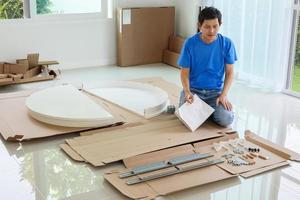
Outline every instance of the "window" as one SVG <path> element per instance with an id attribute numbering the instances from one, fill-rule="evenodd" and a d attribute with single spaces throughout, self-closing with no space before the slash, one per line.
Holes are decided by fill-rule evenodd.
<path id="1" fill-rule="evenodd" d="M 47 16 L 60 16 L 70 14 L 68 15 L 85 14 L 89 13 L 94 15 L 92 16 L 98 16 L 105 18 L 112 18 L 113 6 L 113 0 L 0 0 L 0 19 L 8 19 L 29 18 L 33 18 Z"/>
<path id="2" fill-rule="evenodd" d="M 36 3 L 36 13 L 37 15 L 46 14 L 51 14 L 49 15 L 58 14 L 68 14 L 89 13 L 94 13 L 101 12 L 101 0 L 50 0 L 36 0 L 35 5 Z"/>
<path id="3" fill-rule="evenodd" d="M 286 85 L 287 93 L 297 96 L 300 96 L 300 14 L 299 16 L 300 10 L 300 2 L 297 0 L 294 1 L 293 16 L 293 28 L 292 35 L 290 59 L 289 65 L 288 76 Z"/>
<path id="4" fill-rule="evenodd" d="M 14 19 L 23 18 L 23 0 L 0 0 L 0 19 Z"/>

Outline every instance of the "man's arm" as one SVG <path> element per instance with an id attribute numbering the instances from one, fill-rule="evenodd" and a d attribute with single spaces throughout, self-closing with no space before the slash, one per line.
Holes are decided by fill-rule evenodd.
<path id="1" fill-rule="evenodd" d="M 182 68 L 181 71 L 181 81 L 185 95 L 185 100 L 190 103 L 194 102 L 193 101 L 193 96 L 191 92 L 190 92 L 189 75 L 190 69 L 188 68 Z"/>
<path id="2" fill-rule="evenodd" d="M 226 64 L 225 73 L 225 77 L 223 90 L 221 94 L 217 99 L 217 104 L 218 106 L 220 102 L 223 105 L 226 110 L 232 110 L 232 106 L 230 102 L 228 101 L 227 96 L 228 93 L 233 81 L 234 75 L 234 71 L 233 64 Z"/>

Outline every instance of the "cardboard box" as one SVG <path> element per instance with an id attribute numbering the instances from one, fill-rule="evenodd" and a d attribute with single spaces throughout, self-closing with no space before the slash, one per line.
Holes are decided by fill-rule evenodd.
<path id="1" fill-rule="evenodd" d="M 0 61 L 0 74 L 4 74 L 4 63 L 1 63 Z"/>
<path id="2" fill-rule="evenodd" d="M 180 69 L 181 68 L 177 63 L 177 62 L 179 58 L 180 54 L 173 52 L 169 50 L 164 50 L 164 56 L 163 63 L 173 66 Z"/>
<path id="3" fill-rule="evenodd" d="M 8 63 L 4 63 L 3 72 L 5 74 L 9 74 L 10 72 L 10 65 L 12 65 Z"/>
<path id="4" fill-rule="evenodd" d="M 27 71 L 29 68 L 29 63 L 27 59 L 17 59 L 16 62 L 17 64 L 21 64 L 27 66 Z"/>
<path id="5" fill-rule="evenodd" d="M 219 158 L 224 152 L 217 152 L 212 148 L 212 144 L 221 141 L 227 141 L 238 137 L 238 134 L 226 134 L 221 137 L 204 141 L 191 145 L 185 145 L 162 150 L 128 158 L 123 160 L 125 168 L 115 169 L 105 174 L 104 178 L 123 194 L 128 197 L 134 199 L 151 199 L 185 189 L 218 181 L 223 180 L 240 175 L 245 178 L 259 174 L 280 167 L 289 165 L 285 156 L 294 157 L 298 157 L 298 154 L 287 149 L 279 146 L 259 137 L 249 131 L 246 131 L 246 144 L 255 146 L 254 143 L 260 143 L 259 147 L 264 155 L 269 156 L 269 160 L 263 160 L 257 157 L 255 165 L 231 166 L 227 162 L 186 172 L 160 178 L 133 185 L 127 185 L 126 180 L 134 178 L 143 178 L 152 175 L 156 175 L 164 172 L 168 172 L 174 169 L 174 167 L 167 168 L 145 173 L 122 179 L 118 177 L 121 172 L 126 172 L 135 167 L 149 164 L 157 162 L 167 161 L 175 157 L 195 153 L 205 153 L 209 152 L 215 155 L 212 157 L 182 164 L 176 165 L 176 169 L 182 169 L 185 167 L 190 166 Z M 276 151 L 269 151 L 269 149 L 276 149 Z"/>
<path id="6" fill-rule="evenodd" d="M 168 48 L 168 41 L 170 36 L 174 35 L 175 13 L 175 7 L 149 7 L 147 8 L 118 8 L 118 21 L 117 54 L 117 64 L 120 66 L 127 66 L 138 65 L 163 62 L 163 50 Z"/>
<path id="7" fill-rule="evenodd" d="M 39 60 L 39 54 L 37 53 L 33 53 L 35 54 L 28 54 L 27 57 L 28 63 L 29 65 L 29 69 L 33 68 L 37 66 L 38 66 Z"/>
<path id="8" fill-rule="evenodd" d="M 9 72 L 11 74 L 24 74 L 26 73 L 28 69 L 28 65 L 26 64 L 9 64 L 9 69 L 10 67 Z"/>
<path id="9" fill-rule="evenodd" d="M 185 41 L 185 38 L 178 36 L 170 36 L 169 41 L 168 50 L 172 51 L 172 52 L 180 54 Z"/>

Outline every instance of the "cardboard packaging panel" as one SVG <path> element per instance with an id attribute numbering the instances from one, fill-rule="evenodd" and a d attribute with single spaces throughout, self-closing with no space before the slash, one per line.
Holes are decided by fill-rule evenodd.
<path id="1" fill-rule="evenodd" d="M 0 79 L 0 86 L 7 85 L 13 83 L 13 78 L 4 78 Z"/>
<path id="2" fill-rule="evenodd" d="M 219 167 L 233 174 L 239 174 L 245 177 L 256 175 L 263 172 L 268 171 L 275 168 L 288 165 L 287 160 L 287 155 L 281 147 L 277 149 L 277 145 L 269 141 L 260 141 L 260 146 L 252 142 L 254 138 L 259 137 L 253 133 L 245 138 L 245 147 L 258 148 L 260 149 L 259 154 L 269 158 L 266 160 L 256 157 L 252 157 L 254 158 L 249 160 L 256 162 L 252 165 L 244 165 L 237 167 L 231 165 L 227 163 L 218 164 Z M 213 144 L 221 141 L 228 141 L 229 139 L 233 139 L 233 137 L 229 138 L 222 138 L 214 139 L 203 142 L 193 144 L 196 152 L 201 153 L 207 153 L 209 152 L 215 155 L 216 158 L 220 158 L 227 150 L 223 148 L 218 152 L 213 148 Z M 277 150 L 273 152 L 268 149 L 274 148 L 274 146 Z M 235 138 L 238 138 L 238 135 L 234 135 Z"/>
<path id="3" fill-rule="evenodd" d="M 4 63 L 3 72 L 5 74 L 9 74 L 10 72 L 10 64 L 6 63 Z"/>
<path id="4" fill-rule="evenodd" d="M 169 41 L 168 50 L 172 51 L 172 52 L 180 54 L 185 41 L 185 38 L 178 36 L 170 36 Z"/>
<path id="5" fill-rule="evenodd" d="M 133 156 L 179 145 L 186 144 L 203 140 L 222 136 L 221 132 L 225 130 L 225 128 L 217 126 L 216 124 L 207 122 L 196 131 L 192 133 L 174 116 L 174 119 L 154 122 L 137 126 L 108 131 L 101 131 L 97 133 L 97 131 L 93 131 L 93 135 L 77 137 L 72 139 L 67 139 L 66 143 L 79 155 L 94 166 L 101 166 Z"/>
<path id="6" fill-rule="evenodd" d="M 30 95 L 34 91 L 27 91 L 25 92 L 21 92 L 1 94 L 0 97 L 0 132 L 5 140 L 26 140 L 31 139 L 51 136 L 55 135 L 81 131 L 87 129 L 78 129 L 61 127 L 55 126 L 51 126 L 37 121 L 33 119 L 27 114 L 27 110 L 25 105 L 25 101 L 26 97 Z M 123 122 L 135 124 L 136 123 L 147 123 L 147 121 L 143 121 L 143 118 L 121 108 L 113 105 L 99 98 L 96 98 L 92 96 L 88 96 L 97 103 L 100 104 L 116 117 L 116 124 Z M 168 94 L 170 98 L 171 102 L 178 104 L 178 100 L 179 96 L 180 88 L 174 84 L 167 82 L 160 78 L 154 77 L 156 78 L 149 78 L 137 80 L 136 81 L 147 83 L 160 87 L 165 90 Z M 25 80 L 33 81 L 37 78 L 45 78 L 43 77 L 36 76 Z M 12 83 L 12 78 L 8 79 L 10 80 L 5 79 L 4 81 Z M 27 72 L 37 70 L 34 68 Z M 22 79 L 17 82 L 25 81 Z M 15 123 L 17 121 L 20 123 Z"/>
<path id="7" fill-rule="evenodd" d="M 127 185 L 126 182 L 129 179 L 139 177 L 143 177 L 163 172 L 169 170 L 170 168 L 165 169 L 147 173 L 142 175 L 134 176 L 129 178 L 121 179 L 118 177 L 119 173 L 127 171 L 131 168 L 138 166 L 166 160 L 179 156 L 190 154 L 194 152 L 194 149 L 192 145 L 184 145 L 154 152 L 141 155 L 129 158 L 124 160 L 125 168 L 117 169 L 104 175 L 104 178 L 123 194 L 128 197 L 134 199 L 154 199 L 159 196 L 164 196 L 175 192 L 194 187 L 218 181 L 236 177 L 236 175 L 233 175 L 221 169 L 215 165 L 194 170 L 187 172 L 174 175 L 141 183 L 133 185 Z M 189 163 L 190 164 L 194 164 L 204 162 L 208 160 L 203 159 L 202 160 Z"/>
<path id="8" fill-rule="evenodd" d="M 8 75 L 6 74 L 0 74 L 0 79 L 8 78 Z"/>
<path id="9" fill-rule="evenodd" d="M 146 8 L 118 8 L 118 33 L 117 48 L 118 52 L 117 63 L 120 66 L 128 66 L 163 62 L 163 50 L 168 48 L 168 41 L 170 36 L 174 35 L 175 13 L 175 7 L 148 7 Z"/>
<path id="10" fill-rule="evenodd" d="M 88 128 L 71 128 L 59 126 L 50 125 L 45 123 L 40 122 L 32 118 L 28 115 L 28 111 L 25 105 L 26 98 L 35 91 L 27 91 L 25 92 L 17 92 L 13 94 L 9 93 L 5 94 L 1 94 L 0 99 L 0 132 L 5 140 L 14 141 L 21 141 L 30 139 L 39 138 L 57 135 L 78 132 L 84 130 L 88 130 Z"/>
<path id="11" fill-rule="evenodd" d="M 179 58 L 180 54 L 173 52 L 169 50 L 164 50 L 164 56 L 163 63 L 165 63 L 169 65 L 173 66 L 180 69 L 181 68 L 177 63 L 177 62 Z"/>
<path id="12" fill-rule="evenodd" d="M 17 64 L 21 64 L 27 66 L 27 71 L 29 68 L 29 63 L 27 59 L 18 59 L 16 60 Z"/>
<path id="13" fill-rule="evenodd" d="M 4 63 L 0 63 L 0 74 L 4 74 Z"/>
<path id="14" fill-rule="evenodd" d="M 38 66 L 39 60 L 39 54 L 37 53 L 33 53 L 35 54 L 28 54 L 27 57 L 28 63 L 29 65 L 29 69 L 33 68 L 37 66 Z"/>
<path id="15" fill-rule="evenodd" d="M 10 64 L 10 73 L 13 74 L 24 74 L 26 73 L 28 69 L 28 65 L 24 64 Z"/>
<path id="16" fill-rule="evenodd" d="M 193 153 L 205 153 L 210 152 L 215 156 L 205 159 L 203 159 L 182 164 L 176 166 L 177 169 L 181 169 L 184 167 L 202 163 L 208 160 L 216 159 L 220 157 L 220 152 L 216 152 L 212 146 L 215 143 L 232 139 L 238 138 L 238 135 L 230 133 L 217 138 L 199 142 L 192 145 L 184 145 L 162 150 L 127 158 L 123 160 L 125 167 L 123 168 L 115 169 L 105 174 L 104 177 L 109 183 L 126 196 L 133 199 L 151 199 L 185 189 L 218 181 L 223 181 L 226 179 L 239 175 L 246 178 L 277 168 L 289 165 L 285 158 L 280 156 L 285 156 L 287 149 L 281 147 L 277 150 L 277 145 L 265 140 L 260 141 L 261 146 L 256 146 L 260 148 L 262 152 L 260 152 L 270 158 L 267 160 L 258 160 L 261 158 L 254 158 L 257 162 L 253 165 L 231 166 L 227 162 L 186 172 L 149 181 L 133 185 L 127 185 L 126 181 L 135 178 L 143 178 L 151 175 L 155 175 L 172 170 L 175 167 L 171 167 L 133 176 L 124 179 L 119 178 L 119 173 L 127 172 L 134 167 L 146 165 L 158 162 L 165 162 L 177 156 L 187 155 Z M 248 131 L 246 133 L 246 145 L 256 145 L 247 140 L 249 139 L 253 141 L 260 137 Z M 266 150 L 276 148 L 276 153 Z M 295 152 L 290 153 L 295 156 Z"/>

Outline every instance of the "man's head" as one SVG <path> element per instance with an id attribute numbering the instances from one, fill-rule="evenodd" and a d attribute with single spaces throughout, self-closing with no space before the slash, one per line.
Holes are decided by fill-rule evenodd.
<path id="1" fill-rule="evenodd" d="M 222 22 L 222 16 L 221 12 L 217 9 L 213 7 L 205 7 L 199 14 L 198 19 L 198 23 L 199 29 L 202 33 L 202 39 L 206 42 L 210 42 L 214 40 L 219 30 L 220 26 Z"/>

